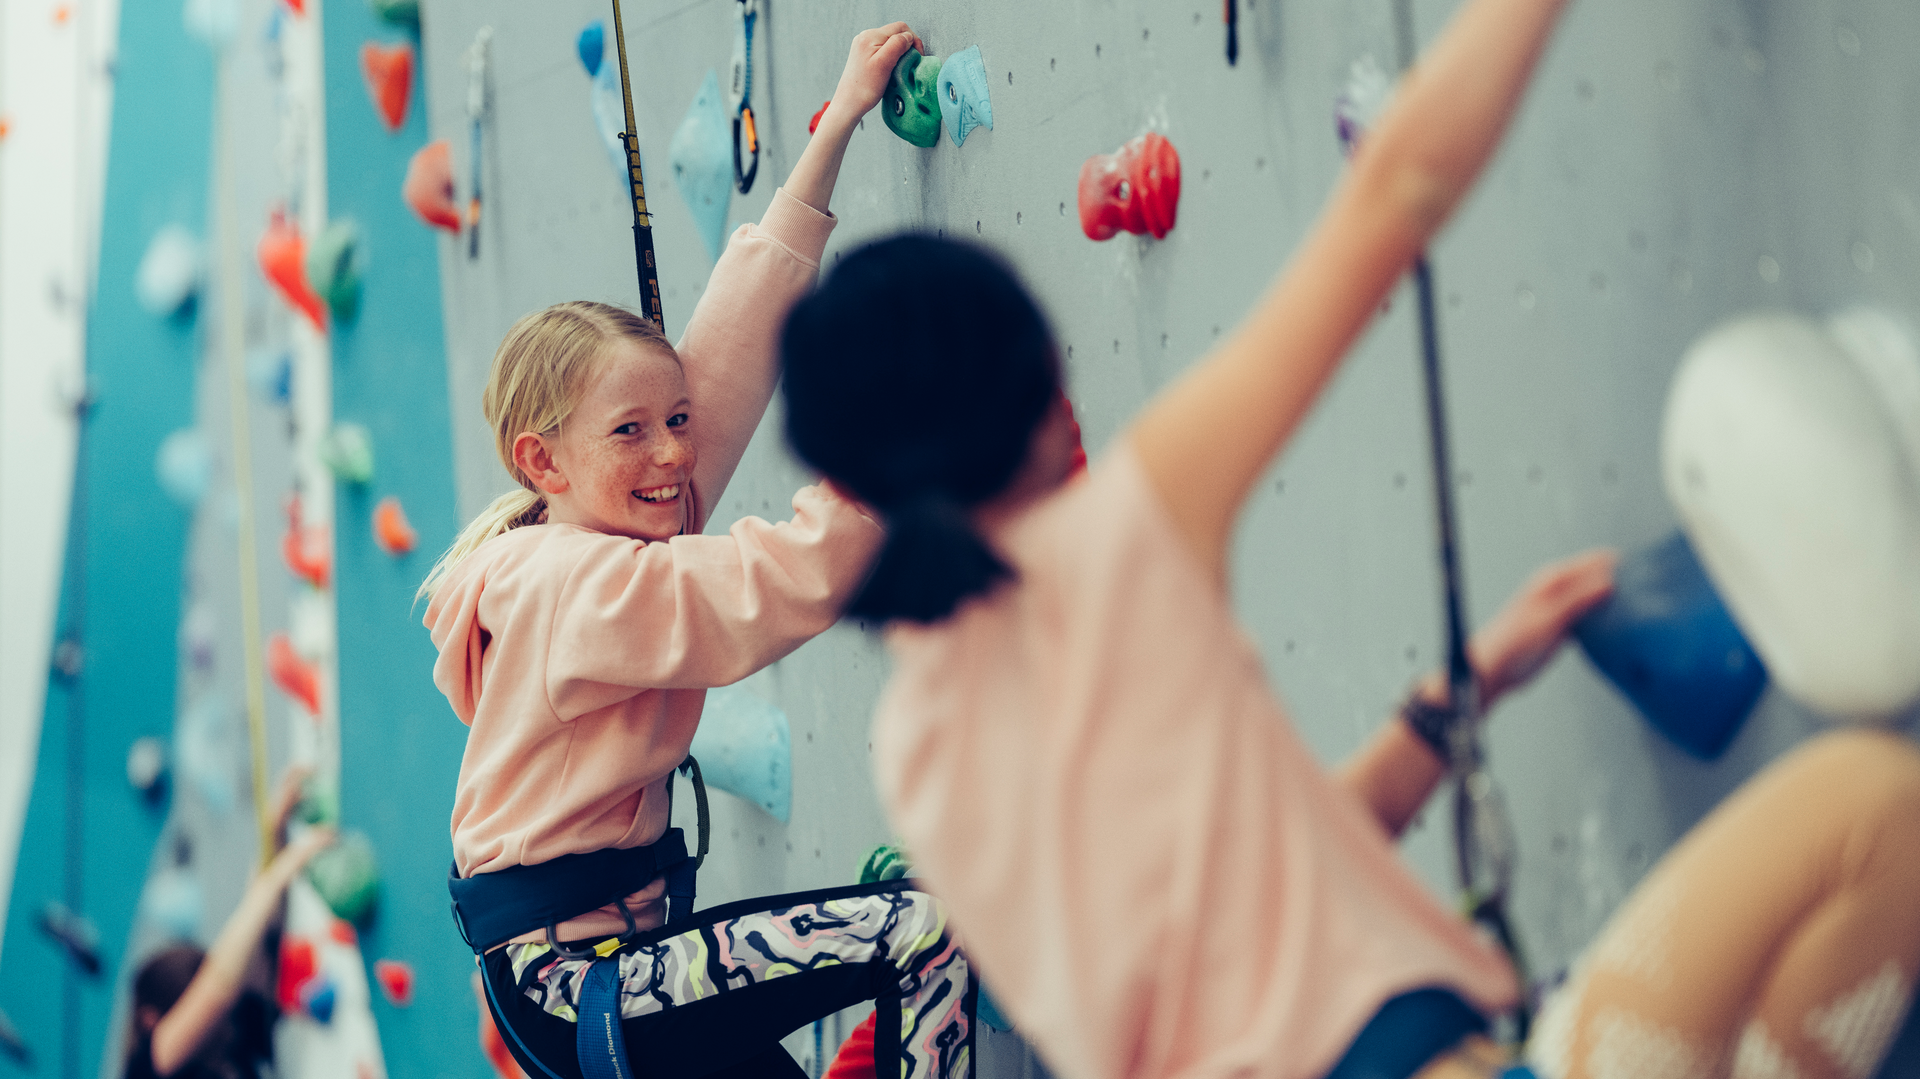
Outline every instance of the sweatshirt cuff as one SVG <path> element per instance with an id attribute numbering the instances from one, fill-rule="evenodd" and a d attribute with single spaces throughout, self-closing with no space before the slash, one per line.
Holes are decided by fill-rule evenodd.
<path id="1" fill-rule="evenodd" d="M 837 223 L 837 217 L 829 213 L 822 213 L 790 194 L 782 187 L 775 192 L 770 206 L 757 228 L 762 234 L 792 251 L 797 257 L 817 267 L 829 237 Z"/>

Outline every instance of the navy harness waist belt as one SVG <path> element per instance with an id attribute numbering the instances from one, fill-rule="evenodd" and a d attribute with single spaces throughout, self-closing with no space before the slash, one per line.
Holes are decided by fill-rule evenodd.
<path id="1" fill-rule="evenodd" d="M 544 863 L 523 865 L 461 878 L 457 863 L 450 868 L 448 882 L 454 919 L 466 943 L 479 955 L 526 933 L 553 929 L 559 923 L 599 909 L 641 890 L 658 877 L 667 877 L 668 921 L 677 920 L 692 911 L 696 862 L 688 853 L 683 832 L 674 827 L 651 845 L 626 849 L 607 849 L 563 856 Z M 633 928 L 631 912 L 627 913 L 629 931 Z M 560 950 L 559 942 L 549 934 L 549 940 Z"/>

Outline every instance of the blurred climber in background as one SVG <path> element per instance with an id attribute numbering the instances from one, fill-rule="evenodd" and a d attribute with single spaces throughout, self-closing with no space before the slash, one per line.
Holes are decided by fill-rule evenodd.
<path id="1" fill-rule="evenodd" d="M 1324 771 L 1291 726 L 1228 602 L 1229 544 L 1240 509 L 1388 294 L 1469 189 L 1514 113 L 1563 0 L 1469 0 L 1403 84 L 1289 264 L 1236 332 L 1146 406 L 1083 480 L 1065 484 L 1071 454 L 1058 351 L 1041 311 L 1006 266 L 977 248 L 921 236 L 888 240 L 851 254 L 791 313 L 782 342 L 788 437 L 802 458 L 883 516 L 889 535 L 848 613 L 885 624 L 894 670 L 875 717 L 873 755 L 883 801 L 929 887 L 945 900 L 1001 1007 L 1068 1079 L 1242 1076 L 1394 1079 L 1500 1075 L 1509 1063 L 1483 1032 L 1522 992 L 1508 961 L 1432 897 L 1397 857 L 1392 843 L 1445 774 L 1446 696 L 1435 678 L 1341 771 Z M 1898 1029 L 1920 959 L 1920 752 L 1896 735 L 1857 731 L 1818 738 L 1754 778 L 1673 849 L 1633 895 L 1541 1015 L 1528 1059 L 1548 1079 L 1866 1079 Z M 1483 701 L 1527 681 L 1555 652 L 1570 622 L 1610 590 L 1612 556 L 1597 552 L 1546 569 L 1473 642 Z M 928 279 L 967 299 L 968 315 L 929 333 L 919 295 Z"/>
<path id="2" fill-rule="evenodd" d="M 184 941 L 163 948 L 143 961 L 132 982 L 132 1028 L 124 1075 L 129 1079 L 251 1079 L 273 1060 L 271 1029 L 279 1014 L 270 999 L 248 984 L 256 959 L 267 959 L 261 947 L 279 923 L 285 891 L 314 855 L 333 841 L 333 828 L 317 826 L 289 844 L 286 835 L 288 820 L 300 797 L 306 771 L 292 768 L 282 779 L 275 818 L 277 855 L 253 878 L 209 950 Z"/>
<path id="3" fill-rule="evenodd" d="M 507 1045 L 528 1075 L 802 1076 L 778 1039 L 819 1017 L 877 997 L 894 1028 L 880 1032 L 925 1079 L 958 1079 L 970 1072 L 972 984 L 938 903 L 903 880 L 729 905 L 689 918 L 696 862 L 669 821 L 672 775 L 687 759 L 707 688 L 729 685 L 780 658 L 833 624 L 882 537 L 865 510 L 825 484 L 800 490 L 787 523 L 743 518 L 725 535 L 702 534 L 770 399 L 777 375 L 776 337 L 789 306 L 812 286 L 835 218 L 827 211 L 844 151 L 861 117 L 879 101 L 898 60 L 920 42 L 904 22 L 856 35 L 831 106 L 763 220 L 734 232 L 676 349 L 649 320 L 603 303 L 566 302 L 522 318 L 501 342 L 482 401 L 502 460 L 518 485 L 468 525 L 422 586 L 438 658 L 434 679 L 470 730 L 450 821 L 455 859 L 449 883 L 460 931 L 481 959 L 485 997 Z"/>

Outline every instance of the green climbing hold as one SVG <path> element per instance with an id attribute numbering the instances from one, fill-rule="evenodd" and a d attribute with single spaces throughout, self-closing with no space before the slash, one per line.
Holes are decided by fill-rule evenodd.
<path id="1" fill-rule="evenodd" d="M 315 855 L 306 870 L 309 881 L 336 916 L 346 921 L 363 926 L 370 920 L 378 901 L 380 889 L 378 867 L 370 841 L 360 832 L 344 832 L 333 844 Z"/>
<path id="2" fill-rule="evenodd" d="M 339 220 L 329 224 L 309 248 L 306 267 L 309 281 L 315 292 L 328 304 L 335 320 L 351 320 L 356 313 L 361 291 L 361 267 L 358 255 L 358 227 L 350 220 Z"/>
<path id="3" fill-rule="evenodd" d="M 420 0 L 369 0 L 369 6 L 379 19 L 390 24 L 410 27 L 416 30 L 420 27 Z"/>
<path id="4" fill-rule="evenodd" d="M 881 104 L 883 119 L 890 130 L 909 143 L 926 149 L 937 145 L 941 129 L 942 115 L 940 110 L 938 84 L 942 63 L 941 58 L 924 56 L 916 50 L 908 50 L 895 66 Z"/>
<path id="5" fill-rule="evenodd" d="M 364 484 L 370 481 L 374 472 L 374 456 L 371 434 L 364 426 L 349 422 L 336 424 L 321 441 L 319 452 L 322 461 L 339 481 L 354 484 Z"/>
<path id="6" fill-rule="evenodd" d="M 338 794 L 320 788 L 310 780 L 303 790 L 302 798 L 296 809 L 296 818 L 305 824 L 319 826 L 331 826 L 337 824 L 339 817 Z"/>
<path id="7" fill-rule="evenodd" d="M 899 879 L 910 876 L 912 868 L 908 855 L 902 847 L 892 844 L 883 844 L 878 846 L 867 856 L 860 870 L 859 882 L 863 884 Z"/>

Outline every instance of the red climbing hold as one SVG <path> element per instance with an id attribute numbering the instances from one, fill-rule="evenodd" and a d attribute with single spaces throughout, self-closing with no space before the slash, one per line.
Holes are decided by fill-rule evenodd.
<path id="1" fill-rule="evenodd" d="M 389 554 L 398 557 L 411 552 L 417 544 L 418 536 L 408 521 L 397 497 L 389 496 L 380 501 L 376 508 L 373 520 L 374 536 L 379 546 Z"/>
<path id="2" fill-rule="evenodd" d="M 1174 227 L 1180 191 L 1180 164 L 1176 150 L 1163 136 L 1151 131 L 1126 143 L 1114 154 L 1093 156 L 1082 166 L 1078 188 L 1078 208 L 1083 231 L 1092 240 L 1103 241 L 1122 231 L 1162 238 Z"/>
<path id="3" fill-rule="evenodd" d="M 461 217 L 454 203 L 454 184 L 448 140 L 440 139 L 428 144 L 412 155 L 402 187 L 402 196 L 410 208 L 428 225 L 456 233 L 461 230 Z"/>
<path id="4" fill-rule="evenodd" d="M 414 972 L 410 964 L 398 960 L 380 959 L 374 963 L 375 978 L 387 1000 L 398 1007 L 407 1007 L 413 1002 Z"/>
<path id="5" fill-rule="evenodd" d="M 299 1010 L 301 1001 L 301 989 L 318 974 L 317 954 L 312 942 L 302 937 L 289 935 L 282 938 L 277 976 L 276 998 L 281 1010 L 290 1012 Z"/>
<path id="6" fill-rule="evenodd" d="M 342 945 L 352 947 L 358 944 L 357 932 L 351 923 L 341 919 L 335 919 L 329 927 L 329 935 L 336 942 Z"/>
<path id="7" fill-rule="evenodd" d="M 813 115 L 810 121 L 809 128 L 809 135 L 815 134 L 820 121 L 831 104 L 831 100 L 827 100 Z"/>
<path id="8" fill-rule="evenodd" d="M 414 52 L 411 44 L 405 42 L 392 46 L 384 46 L 368 41 L 361 48 L 362 69 L 368 90 L 389 132 L 397 132 L 404 123 L 410 98 L 414 63 Z"/>
<path id="9" fill-rule="evenodd" d="M 329 584 L 331 566 L 330 531 L 326 526 L 304 526 L 301 521 L 301 504 L 297 495 L 287 499 L 288 527 L 282 539 L 282 555 L 290 571 L 317 589 L 325 589 Z"/>
<path id="10" fill-rule="evenodd" d="M 305 15 L 305 0 L 285 0 L 287 7 L 297 15 Z"/>
<path id="11" fill-rule="evenodd" d="M 1069 462 L 1068 480 L 1076 478 L 1088 472 L 1088 457 L 1083 445 L 1081 428 L 1074 416 L 1071 401 L 1062 393 L 1061 398 L 1071 430 L 1074 447 Z"/>
<path id="12" fill-rule="evenodd" d="M 257 257 L 264 275 L 287 303 L 305 315 L 318 331 L 325 332 L 325 316 L 322 301 L 312 288 L 307 276 L 305 242 L 297 225 L 288 219 L 283 210 L 276 210 L 268 228 L 257 246 Z"/>
<path id="13" fill-rule="evenodd" d="M 269 674 L 276 686 L 303 706 L 310 715 L 318 715 L 320 710 L 320 696 L 319 675 L 315 667 L 297 653 L 287 633 L 276 633 L 269 639 L 268 656 Z"/>

